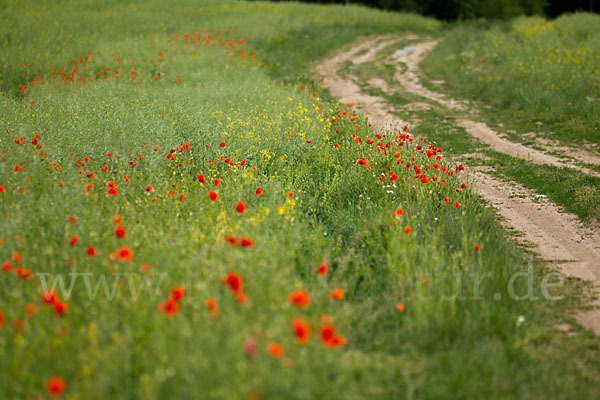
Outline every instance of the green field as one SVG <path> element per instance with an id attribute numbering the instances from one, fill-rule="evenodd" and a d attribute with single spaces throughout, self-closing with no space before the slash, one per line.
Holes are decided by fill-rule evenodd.
<path id="1" fill-rule="evenodd" d="M 536 17 L 521 17 L 508 22 L 498 22 L 485 25 L 474 22 L 451 25 L 438 45 L 421 65 L 428 79 L 442 79 L 445 91 L 454 96 L 471 100 L 488 124 L 513 140 L 538 149 L 540 140 L 570 149 L 573 154 L 584 152 L 598 156 L 600 150 L 600 16 L 587 13 L 565 15 L 552 21 Z M 483 151 L 494 159 L 491 163 L 499 173 L 547 196 L 570 212 L 577 214 L 584 222 L 600 219 L 600 179 L 567 169 L 536 165 L 488 150 L 466 138 L 468 134 L 460 132 L 448 135 L 448 131 L 456 129 L 439 123 L 429 112 L 423 130 L 434 133 L 441 147 L 456 148 L 465 153 Z M 600 172 L 600 166 L 588 164 L 589 168 Z"/>
<path id="2" fill-rule="evenodd" d="M 456 95 L 480 101 L 492 106 L 494 111 L 490 117 L 496 123 L 500 122 L 522 134 L 528 132 L 545 132 L 546 137 L 574 147 L 598 152 L 600 141 L 600 15 L 582 13 L 565 15 L 551 21 L 537 17 L 521 17 L 508 22 L 485 24 L 470 23 L 454 26 L 423 64 L 424 71 L 433 79 L 443 79 L 447 88 Z"/>
<path id="3" fill-rule="evenodd" d="M 66 2 L 57 0 L 40 5 L 32 0 L 0 4 L 0 88 L 0 263 L 0 399 L 46 398 L 55 392 L 67 399 L 153 399 L 476 398 L 599 398 L 600 344 L 594 334 L 579 328 L 575 337 L 554 328 L 589 295 L 589 286 L 574 278 L 548 291 L 561 300 L 548 300 L 541 287 L 550 270 L 511 241 L 493 214 L 470 188 L 463 188 L 465 171 L 447 155 L 409 131 L 381 137 L 350 105 L 335 103 L 308 70 L 314 61 L 361 36 L 399 31 L 447 35 L 446 25 L 423 17 L 349 7 L 229 1 L 149 1 Z"/>

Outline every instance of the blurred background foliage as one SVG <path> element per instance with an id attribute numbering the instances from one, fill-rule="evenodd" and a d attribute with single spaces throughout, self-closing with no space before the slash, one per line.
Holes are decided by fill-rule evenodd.
<path id="1" fill-rule="evenodd" d="M 577 11 L 600 12 L 600 1 L 596 0 L 300 0 L 309 3 L 332 4 L 359 4 L 389 10 L 397 10 L 417 13 L 445 20 L 477 18 L 506 19 L 522 15 L 545 15 L 549 17 L 556 17 L 564 13 Z"/>

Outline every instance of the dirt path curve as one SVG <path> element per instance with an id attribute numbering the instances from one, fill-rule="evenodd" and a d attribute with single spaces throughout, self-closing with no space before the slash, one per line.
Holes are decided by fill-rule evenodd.
<path id="1" fill-rule="evenodd" d="M 439 40 L 432 40 L 418 43 L 412 46 L 410 51 L 401 51 L 399 56 L 390 58 L 389 61 L 396 64 L 397 68 L 394 78 L 406 92 L 419 96 L 436 103 L 451 110 L 468 111 L 474 115 L 476 111 L 470 108 L 467 103 L 452 99 L 443 94 L 434 92 L 424 87 L 419 78 L 419 65 L 427 55 L 437 44 Z M 600 177 L 600 173 L 590 169 L 572 164 L 563 159 L 544 152 L 504 138 L 484 123 L 464 118 L 456 120 L 457 125 L 465 129 L 470 135 L 491 146 L 493 150 L 516 157 L 529 160 L 537 164 L 549 164 L 554 166 L 571 168 L 592 176 Z M 600 158 L 588 153 L 583 158 L 580 151 L 566 151 L 562 148 L 566 155 L 578 160 L 593 164 L 600 165 Z"/>
<path id="2" fill-rule="evenodd" d="M 357 80 L 351 76 L 343 78 L 338 74 L 345 62 L 352 62 L 356 64 L 372 60 L 377 52 L 397 40 L 396 38 L 385 36 L 363 42 L 353 47 L 349 50 L 340 52 L 332 58 L 325 61 L 316 67 L 317 73 L 326 78 L 325 84 L 335 98 L 342 103 L 354 103 L 357 110 L 367 116 L 372 124 L 379 129 L 384 130 L 395 130 L 403 127 L 408 123 L 389 113 L 391 108 L 383 98 L 363 93 L 358 85 L 353 81 Z M 362 55 L 356 55 L 367 49 L 370 49 Z"/>
<path id="3" fill-rule="evenodd" d="M 558 270 L 564 274 L 592 282 L 596 292 L 600 292 L 600 234 L 582 226 L 576 215 L 561 212 L 555 204 L 546 200 L 542 203 L 534 201 L 535 193 L 513 182 L 504 182 L 481 172 L 470 173 L 471 183 L 482 197 L 505 219 L 506 226 L 522 233 L 521 241 L 537 244 L 536 250 L 550 265 L 554 269 Z M 591 329 L 596 335 L 600 336 L 600 298 L 593 305 L 597 307 L 591 310 L 579 311 L 574 315 L 579 323 Z"/>
<path id="4" fill-rule="evenodd" d="M 480 195 L 505 218 L 507 225 L 524 234 L 522 240 L 537 244 L 540 255 L 556 269 L 567 275 L 590 281 L 600 291 L 600 234 L 582 226 L 575 215 L 560 212 L 559 207 L 545 200 L 543 207 L 531 198 L 536 194 L 513 182 L 503 182 L 479 170 L 470 174 L 471 182 Z M 349 61 L 355 64 L 373 60 L 377 52 L 395 41 L 408 37 L 395 38 L 387 36 L 364 41 L 316 66 L 316 72 L 325 78 L 324 84 L 339 102 L 351 103 L 380 129 L 402 126 L 406 123 L 390 114 L 391 105 L 381 98 L 362 94 L 354 76 L 341 77 L 339 72 L 343 64 Z M 454 100 L 442 94 L 427 90 L 419 81 L 418 65 L 438 42 L 426 41 L 415 45 L 413 50 L 395 59 L 394 63 L 404 63 L 404 69 L 399 64 L 394 78 L 405 91 L 452 110 L 466 111 L 470 109 L 467 103 Z M 528 157 L 539 163 L 567 166 L 561 159 L 504 139 L 484 124 L 465 119 L 456 122 L 474 136 L 491 145 L 496 150 L 524 158 Z M 574 318 L 600 336 L 600 307 L 590 310 L 577 312 Z M 384 82 L 377 80 L 370 85 L 389 90 Z"/>

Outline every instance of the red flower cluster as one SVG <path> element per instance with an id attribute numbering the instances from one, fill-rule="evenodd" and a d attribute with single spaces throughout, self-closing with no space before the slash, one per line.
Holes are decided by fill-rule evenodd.
<path id="1" fill-rule="evenodd" d="M 252 247 L 254 244 L 252 240 L 246 237 L 241 236 L 239 240 L 239 246 L 242 247 Z M 226 237 L 225 236 L 225 241 L 231 245 L 231 246 L 235 246 L 238 244 L 238 240 L 231 234 Z"/>
<path id="2" fill-rule="evenodd" d="M 58 296 L 54 290 L 49 290 L 45 292 L 42 292 L 41 297 L 43 304 L 53 307 L 55 315 L 61 316 L 65 314 L 67 310 L 67 305 L 58 298 Z"/>
<path id="3" fill-rule="evenodd" d="M 184 298 L 185 294 L 185 290 L 180 286 L 174 286 L 170 291 L 169 298 L 158 306 L 158 310 L 164 313 L 167 318 L 169 318 L 178 313 L 180 309 L 180 301 Z"/>

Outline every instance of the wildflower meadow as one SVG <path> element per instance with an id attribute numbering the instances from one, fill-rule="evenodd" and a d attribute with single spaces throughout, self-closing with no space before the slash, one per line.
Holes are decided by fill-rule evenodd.
<path id="1" fill-rule="evenodd" d="M 467 169 L 430 138 L 413 135 L 410 125 L 391 132 L 374 129 L 352 103 L 338 103 L 322 87 L 321 77 L 310 75 L 310 63 L 361 35 L 401 31 L 442 34 L 442 23 L 429 18 L 350 7 L 223 1 L 115 1 L 103 2 L 54 0 L 45 4 L 32 1 L 6 2 L 0 9 L 0 88 L 0 399 L 232 399 L 407 398 L 538 397 L 564 393 L 598 396 L 597 375 L 570 367 L 569 356 L 589 352 L 586 361 L 598 366 L 598 342 L 565 342 L 553 326 L 563 308 L 578 301 L 572 292 L 577 283 L 543 267 L 538 259 L 513 243 L 470 185 Z"/>

